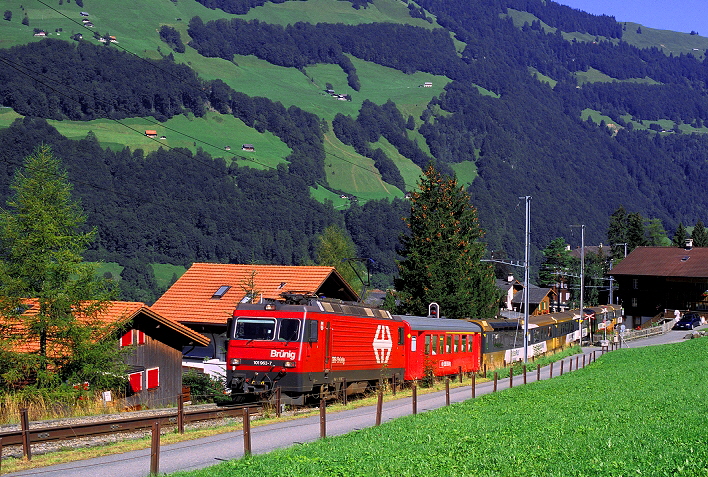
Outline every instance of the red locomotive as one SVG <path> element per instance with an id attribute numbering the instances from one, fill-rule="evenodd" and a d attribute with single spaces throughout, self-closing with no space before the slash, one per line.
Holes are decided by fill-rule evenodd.
<path id="1" fill-rule="evenodd" d="M 481 327 L 475 323 L 434 317 L 393 316 L 387 311 L 358 304 L 349 304 L 300 295 L 286 295 L 285 300 L 258 304 L 240 304 L 235 310 L 228 329 L 227 366 L 227 385 L 236 399 L 260 394 L 267 395 L 279 387 L 285 399 L 294 404 L 303 404 L 307 396 L 323 397 L 331 393 L 340 393 L 345 382 L 347 394 L 359 392 L 381 379 L 413 380 L 422 378 L 427 374 L 441 376 L 478 371 L 481 360 Z"/>

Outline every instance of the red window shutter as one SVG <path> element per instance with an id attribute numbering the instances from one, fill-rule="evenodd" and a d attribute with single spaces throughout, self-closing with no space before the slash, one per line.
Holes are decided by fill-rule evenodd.
<path id="1" fill-rule="evenodd" d="M 151 389 L 159 387 L 159 368 L 152 368 L 147 370 L 147 389 Z"/>
<path id="2" fill-rule="evenodd" d="M 143 379 L 143 372 L 133 373 L 129 374 L 129 384 L 132 392 L 138 392 L 143 389 L 142 385 Z"/>
<path id="3" fill-rule="evenodd" d="M 133 345 L 133 330 L 131 329 L 123 335 L 120 339 L 120 345 L 121 347 Z"/>
<path id="4" fill-rule="evenodd" d="M 146 340 L 145 339 L 145 333 L 142 331 L 137 331 L 138 336 L 137 340 L 137 344 L 140 345 L 144 345 Z"/>

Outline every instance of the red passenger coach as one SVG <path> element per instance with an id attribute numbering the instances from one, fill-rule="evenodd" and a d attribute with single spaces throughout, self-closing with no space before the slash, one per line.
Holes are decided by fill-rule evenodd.
<path id="1" fill-rule="evenodd" d="M 480 369 L 481 357 L 481 328 L 478 324 L 462 320 L 411 316 L 401 316 L 406 336 L 406 370 L 404 376 L 406 380 L 412 380 L 421 379 L 431 373 L 435 376 L 444 376 L 470 372 L 476 372 Z"/>
<path id="2" fill-rule="evenodd" d="M 302 404 L 308 395 L 317 394 L 322 397 L 329 393 L 340 392 L 345 381 L 348 393 L 358 392 L 383 377 L 389 378 L 395 375 L 399 380 L 403 378 L 405 364 L 403 323 L 384 310 L 305 297 L 295 300 L 290 296 L 288 301 L 263 304 L 240 304 L 234 312 L 228 331 L 227 362 L 227 384 L 234 397 L 256 394 L 268 394 L 280 386 L 284 398 L 294 404 Z"/>

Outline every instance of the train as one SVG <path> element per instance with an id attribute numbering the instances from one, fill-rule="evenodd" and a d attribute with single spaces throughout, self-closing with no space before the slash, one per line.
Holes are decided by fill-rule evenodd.
<path id="1" fill-rule="evenodd" d="M 619 305 L 605 305 L 583 308 L 582 320 L 578 309 L 530 316 L 528 328 L 529 334 L 526 358 L 530 359 L 582 342 L 595 343 L 599 333 L 613 330 L 614 326 L 622 320 L 623 308 Z M 482 365 L 487 369 L 495 369 L 524 359 L 524 325 L 522 316 L 508 318 L 500 318 L 489 320 L 470 320 L 480 325 L 483 330 Z"/>
<path id="2" fill-rule="evenodd" d="M 494 368 L 518 359 L 518 320 L 455 320 L 442 318 L 437 304 L 430 304 L 428 316 L 395 315 L 385 310 L 357 303 L 349 303 L 301 294 L 284 294 L 282 299 L 255 304 L 240 303 L 229 320 L 226 355 L 226 383 L 234 401 L 241 401 L 271 397 L 276 389 L 280 388 L 282 402 L 301 406 L 309 399 L 321 399 L 339 395 L 360 393 L 382 380 L 410 381 L 478 372 L 484 367 Z M 578 321 L 571 312 L 562 316 L 555 314 L 529 318 L 531 348 L 534 356 L 550 350 L 569 345 L 576 333 Z"/>

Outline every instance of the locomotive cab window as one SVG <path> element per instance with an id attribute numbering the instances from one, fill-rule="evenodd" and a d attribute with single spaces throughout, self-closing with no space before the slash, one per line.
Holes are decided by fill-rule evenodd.
<path id="1" fill-rule="evenodd" d="M 234 339 L 249 340 L 273 340 L 275 335 L 275 330 L 276 320 L 272 319 L 266 319 L 248 318 L 240 317 L 242 318 L 237 318 L 234 331 Z"/>
<path id="2" fill-rule="evenodd" d="M 278 335 L 278 341 L 297 341 L 299 337 L 300 324 L 300 320 L 294 319 L 281 319 L 280 323 Z"/>

